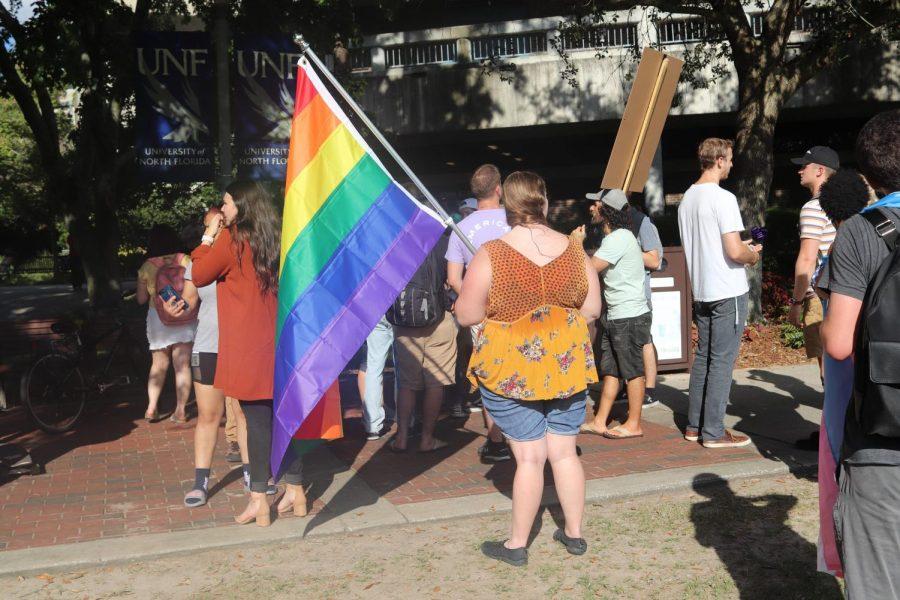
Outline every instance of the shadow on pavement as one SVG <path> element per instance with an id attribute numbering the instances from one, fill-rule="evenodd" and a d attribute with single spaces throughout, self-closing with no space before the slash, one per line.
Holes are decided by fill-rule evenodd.
<path id="1" fill-rule="evenodd" d="M 749 599 L 766 598 L 805 598 L 826 599 L 842 597 L 839 585 L 832 576 L 815 572 L 816 547 L 793 530 L 788 523 L 789 511 L 799 502 L 794 495 L 770 494 L 761 496 L 743 497 L 736 494 L 725 480 L 715 474 L 705 473 L 694 476 L 693 490 L 708 500 L 693 503 L 690 513 L 696 539 L 700 545 L 714 549 L 736 585 L 740 598 Z"/>

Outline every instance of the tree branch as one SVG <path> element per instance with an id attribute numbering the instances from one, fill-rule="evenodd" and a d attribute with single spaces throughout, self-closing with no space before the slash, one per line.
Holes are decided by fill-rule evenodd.
<path id="1" fill-rule="evenodd" d="M 766 41 L 765 49 L 769 56 L 780 62 L 789 40 L 793 28 L 796 15 L 802 10 L 803 0 L 774 0 L 773 4 L 765 14 L 764 21 L 764 34 Z"/>
<path id="2" fill-rule="evenodd" d="M 17 103 L 34 136 L 46 168 L 53 168 L 60 157 L 55 117 L 49 95 L 42 86 L 37 86 L 37 91 L 38 102 L 35 101 L 32 91 L 23 79 L 12 57 L 9 53 L 5 44 L 0 43 L 0 72 L 3 76 L 7 88 Z M 4 21 L 3 25 L 11 34 L 15 27 L 10 28 L 5 21 L 5 16 L 12 17 L 5 8 L 0 4 L 0 20 Z M 42 106 L 49 103 L 49 112 L 40 108 L 38 103 Z M 15 25 L 20 25 L 14 19 Z"/>
<path id="3" fill-rule="evenodd" d="M 720 26 L 728 39 L 735 62 L 742 64 L 749 64 L 758 50 L 760 41 L 754 37 L 751 26 L 740 0 L 711 0 L 710 3 L 713 9 L 714 19 Z"/>

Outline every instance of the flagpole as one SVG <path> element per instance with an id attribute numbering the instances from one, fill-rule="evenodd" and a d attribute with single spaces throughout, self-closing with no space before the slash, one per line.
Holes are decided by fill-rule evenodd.
<path id="1" fill-rule="evenodd" d="M 382 134 L 317 56 L 302 35 L 296 35 L 294 41 L 300 48 L 302 54 L 308 57 L 368 128 L 384 148 L 425 197 L 433 209 L 439 214 L 443 223 L 451 228 L 473 255 L 477 251 L 470 240 L 466 237 L 453 220 Z"/>

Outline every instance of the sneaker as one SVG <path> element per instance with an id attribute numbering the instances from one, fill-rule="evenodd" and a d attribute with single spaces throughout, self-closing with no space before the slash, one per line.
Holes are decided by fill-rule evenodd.
<path id="1" fill-rule="evenodd" d="M 391 428 L 387 425 L 383 425 L 379 431 L 367 433 L 366 437 L 367 441 L 374 441 L 379 439 L 385 435 L 389 432 Z"/>
<path id="2" fill-rule="evenodd" d="M 482 405 L 481 398 L 479 397 L 472 401 L 469 406 L 468 409 L 470 413 L 478 413 L 482 412 Z"/>
<path id="3" fill-rule="evenodd" d="M 462 404 L 455 404 L 450 407 L 449 414 L 450 418 L 466 418 L 469 413 L 463 408 Z"/>
<path id="4" fill-rule="evenodd" d="M 512 459 L 512 456 L 508 445 L 504 442 L 494 442 L 489 440 L 479 451 L 480 456 L 485 460 L 491 462 L 500 462 Z"/>
<path id="5" fill-rule="evenodd" d="M 242 462 L 241 459 L 239 444 L 233 441 L 228 443 L 225 458 L 227 462 L 232 463 L 238 463 Z"/>
<path id="6" fill-rule="evenodd" d="M 513 549 L 507 548 L 502 541 L 487 541 L 482 544 L 481 549 L 484 555 L 490 558 L 504 562 L 514 566 L 525 566 L 527 563 L 527 550 L 525 547 Z"/>
<path id="7" fill-rule="evenodd" d="M 688 441 L 695 442 L 699 441 L 699 429 L 691 427 L 686 427 L 684 435 L 684 439 Z"/>
<path id="8" fill-rule="evenodd" d="M 654 407 L 659 405 L 659 401 L 650 396 L 645 396 L 642 406 L 643 409 Z"/>
<path id="9" fill-rule="evenodd" d="M 725 432 L 723 436 L 717 439 L 703 440 L 702 444 L 706 448 L 732 448 L 746 446 L 751 443 L 750 437 L 733 433 L 725 429 Z"/>

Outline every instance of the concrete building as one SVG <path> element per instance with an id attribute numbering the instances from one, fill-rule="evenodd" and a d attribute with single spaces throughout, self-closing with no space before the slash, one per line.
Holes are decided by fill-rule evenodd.
<path id="1" fill-rule="evenodd" d="M 490 10 L 464 2 L 445 2 L 445 12 L 410 15 L 403 24 L 422 28 L 366 35 L 353 51 L 354 75 L 366 83 L 362 104 L 383 131 L 392 134 L 397 147 L 438 196 L 450 200 L 465 196 L 468 173 L 481 162 L 496 162 L 504 172 L 525 168 L 534 169 L 546 177 L 554 199 L 577 198 L 599 185 L 637 65 L 634 50 L 659 43 L 667 53 L 679 55 L 693 48 L 706 26 L 700 18 L 673 15 L 656 22 L 653 14 L 640 10 L 607 14 L 606 24 L 596 26 L 580 39 L 559 31 L 562 16 L 541 16 L 531 3 L 493 3 Z M 900 67 L 895 46 L 847 60 L 805 85 L 784 108 L 777 133 L 774 196 L 790 205 L 794 197 L 798 206 L 806 197 L 787 158 L 813 144 L 833 145 L 847 162 L 852 159 L 852 143 L 859 126 L 874 113 L 900 104 Z M 711 81 L 714 66 L 724 67 L 725 74 L 704 90 L 680 83 L 646 193 L 646 207 L 655 214 L 663 209 L 665 196 L 675 199 L 696 177 L 695 150 L 698 141 L 710 135 L 733 137 L 738 81 L 731 65 L 723 60 L 701 74 Z M 811 12 L 798 18 L 790 41 L 797 53 L 809 36 Z M 556 48 L 564 48 L 577 72 L 578 88 L 572 87 L 561 75 L 564 65 Z M 761 31 L 762 19 L 750 6 L 747 15 L 755 31 Z M 372 23 L 368 28 L 376 32 L 380 24 Z"/>

